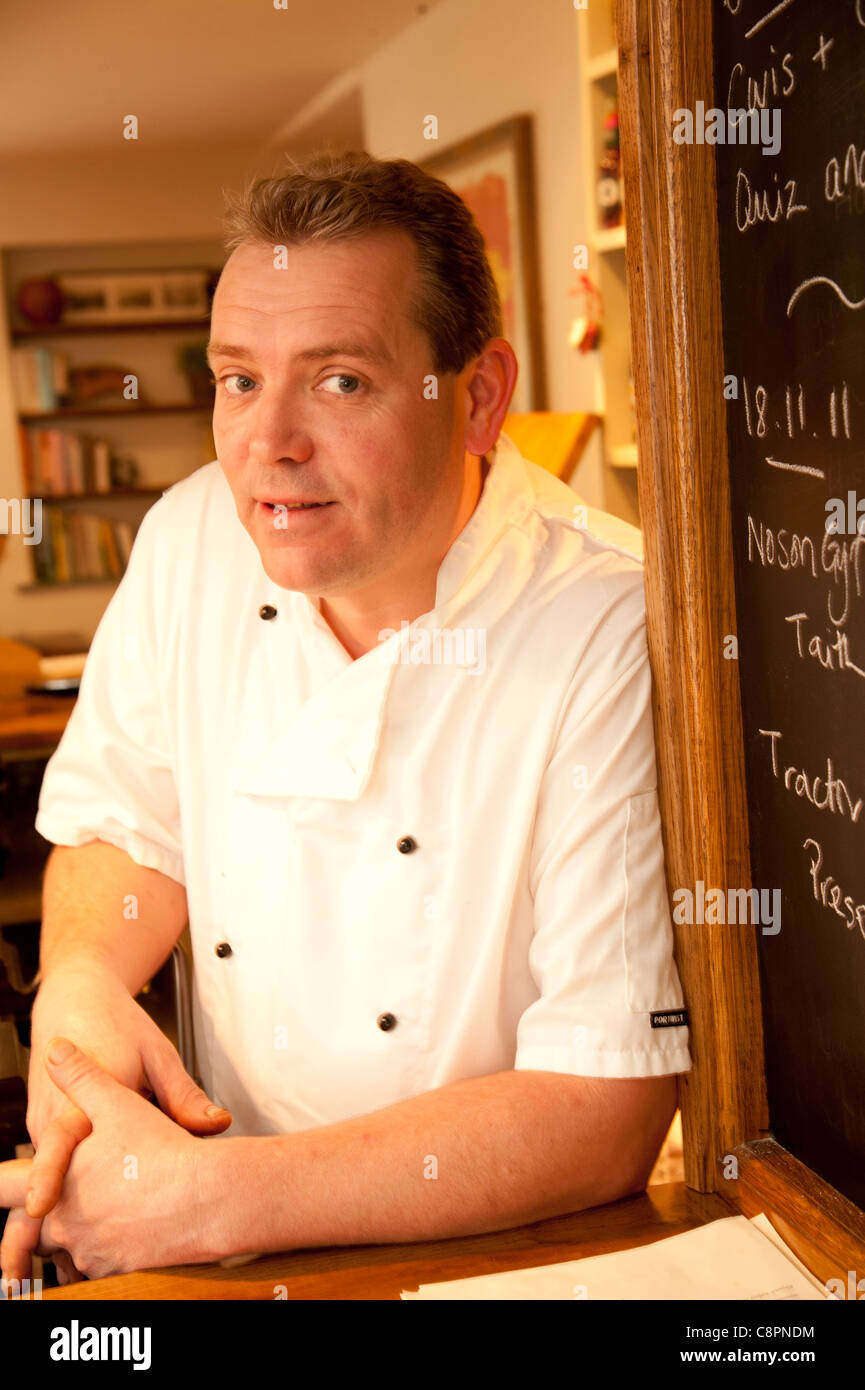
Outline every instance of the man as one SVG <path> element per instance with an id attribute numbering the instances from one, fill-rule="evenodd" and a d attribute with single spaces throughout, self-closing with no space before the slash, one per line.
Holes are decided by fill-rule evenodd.
<path id="1" fill-rule="evenodd" d="M 214 462 L 170 489 L 144 518 L 127 572 L 99 626 L 67 733 L 46 772 L 36 828 L 55 845 L 46 873 L 40 989 L 34 1011 L 29 1123 L 36 1158 L 0 1168 L 0 1201 L 14 1208 L 0 1252 L 5 1274 L 25 1277 L 31 1250 L 53 1251 L 68 1278 L 304 1246 L 428 1239 L 500 1229 L 615 1199 L 644 1186 L 675 1108 L 675 1074 L 690 1068 L 686 1027 L 660 1017 L 682 1008 L 663 873 L 638 532 L 599 512 L 582 515 L 572 490 L 520 456 L 501 430 L 517 374 L 480 236 L 461 200 L 410 163 L 356 155 L 322 159 L 256 187 L 230 214 L 229 256 L 214 300 L 209 354 L 217 383 Z M 133 997 L 172 950 L 189 914 L 198 1067 L 217 1114 Z M 57 1034 L 76 1044 L 65 1063 L 46 1054 Z"/>

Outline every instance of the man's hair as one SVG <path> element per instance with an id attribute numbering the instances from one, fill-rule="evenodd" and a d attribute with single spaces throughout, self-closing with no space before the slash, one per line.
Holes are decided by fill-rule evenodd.
<path id="1" fill-rule="evenodd" d="M 225 223 L 225 247 L 229 253 L 246 242 L 294 246 L 309 241 L 343 240 L 389 228 L 407 232 L 417 248 L 419 288 L 411 307 L 415 325 L 429 337 L 436 372 L 460 372 L 491 338 L 503 335 L 499 295 L 485 252 L 484 241 L 465 202 L 444 183 L 405 159 L 379 160 L 364 152 L 318 154 L 302 161 L 292 160 L 289 174 L 256 181 L 240 196 L 229 195 Z"/>

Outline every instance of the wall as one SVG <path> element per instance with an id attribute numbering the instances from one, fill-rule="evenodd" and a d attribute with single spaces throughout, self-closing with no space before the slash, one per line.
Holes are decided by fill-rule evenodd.
<path id="1" fill-rule="evenodd" d="M 583 159 L 595 159 L 595 151 L 583 148 L 578 53 L 582 16 L 568 3 L 528 3 L 524 0 L 447 0 L 397 37 L 359 69 L 367 147 L 375 156 L 421 160 L 515 114 L 533 115 L 540 283 L 549 410 L 560 411 L 599 409 L 600 377 L 595 354 L 581 355 L 567 344 L 575 304 L 567 289 L 576 283 L 572 246 L 588 240 Z M 590 505 L 604 507 L 604 480 L 598 431 L 571 483 Z M 424 140 L 423 120 L 430 113 L 438 117 L 438 141 Z"/>

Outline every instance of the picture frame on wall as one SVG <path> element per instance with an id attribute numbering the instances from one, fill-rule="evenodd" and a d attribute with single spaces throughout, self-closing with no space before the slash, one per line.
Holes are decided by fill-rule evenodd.
<path id="1" fill-rule="evenodd" d="M 467 203 L 484 238 L 488 256 L 501 298 L 505 337 L 511 342 L 519 363 L 519 374 L 510 410 L 519 414 L 547 408 L 539 289 L 533 158 L 532 117 L 520 114 L 488 128 L 418 163 L 423 169 L 448 184 Z"/>
<path id="2" fill-rule="evenodd" d="M 64 301 L 61 323 L 65 326 L 97 326 L 108 323 L 125 324 L 204 318 L 209 312 L 208 289 L 209 269 L 201 267 L 167 269 L 161 268 L 136 271 L 64 271 L 54 276 Z"/>

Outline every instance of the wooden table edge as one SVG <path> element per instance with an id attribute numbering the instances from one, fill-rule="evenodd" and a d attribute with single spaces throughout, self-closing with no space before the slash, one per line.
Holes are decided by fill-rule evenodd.
<path id="1" fill-rule="evenodd" d="M 42 1297 L 56 1301 L 299 1300 L 399 1300 L 401 1290 L 416 1290 L 420 1284 L 469 1277 L 587 1257 L 635 1247 L 692 1229 L 716 1219 L 739 1214 L 738 1208 L 714 1193 L 700 1193 L 681 1182 L 651 1185 L 645 1192 L 618 1202 L 498 1232 L 423 1242 L 297 1250 L 264 1256 L 230 1269 L 211 1264 L 142 1271 L 45 1290 Z"/>

